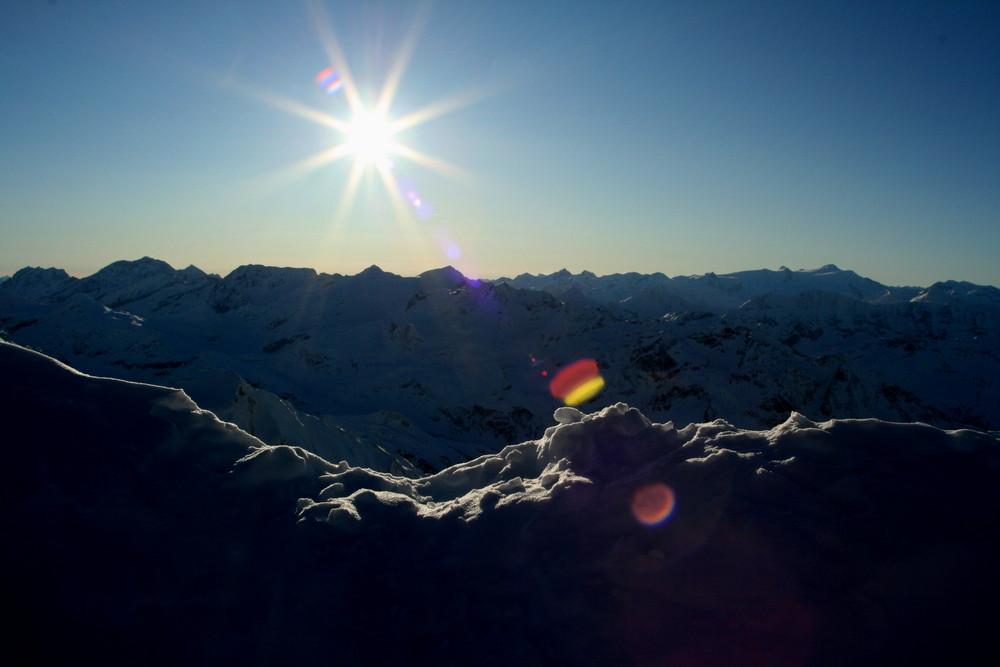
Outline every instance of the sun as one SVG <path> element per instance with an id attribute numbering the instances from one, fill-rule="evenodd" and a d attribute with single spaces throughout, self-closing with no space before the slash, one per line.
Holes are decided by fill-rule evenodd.
<path id="1" fill-rule="evenodd" d="M 356 164 L 362 167 L 384 167 L 390 163 L 392 155 L 398 152 L 399 147 L 394 140 L 396 129 L 395 125 L 379 112 L 357 109 L 344 129 L 346 136 L 345 151 L 354 157 Z"/>
<path id="2" fill-rule="evenodd" d="M 394 57 L 388 57 L 389 66 L 380 91 L 363 90 L 375 98 L 367 101 L 359 81 L 354 76 L 334 34 L 332 24 L 319 2 L 311 2 L 306 5 L 329 64 L 313 79 L 335 102 L 329 105 L 345 115 L 337 115 L 270 91 L 230 80 L 228 84 L 265 103 L 333 130 L 332 143 L 316 152 L 270 174 L 268 183 L 282 184 L 332 163 L 344 160 L 352 163 L 346 179 L 338 189 L 340 193 L 333 219 L 342 221 L 353 205 L 362 183 L 370 179 L 380 182 L 399 219 L 407 221 L 414 213 L 421 221 L 432 217 L 434 209 L 420 194 L 405 170 L 427 169 L 456 182 L 471 185 L 476 181 L 471 174 L 443 159 L 417 150 L 403 141 L 400 135 L 418 126 L 504 92 L 508 88 L 506 83 L 485 83 L 459 91 L 401 115 L 390 113 L 393 102 L 411 58 L 420 32 L 426 20 L 426 7 L 421 9 Z"/>

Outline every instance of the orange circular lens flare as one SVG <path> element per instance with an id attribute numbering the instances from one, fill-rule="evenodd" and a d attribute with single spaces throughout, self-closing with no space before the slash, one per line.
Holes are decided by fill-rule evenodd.
<path id="1" fill-rule="evenodd" d="M 604 387 L 604 380 L 600 375 L 597 363 L 594 359 L 581 359 L 560 370 L 550 383 L 550 391 L 553 396 L 562 400 L 567 405 L 578 405 L 596 396 Z"/>
<path id="2" fill-rule="evenodd" d="M 672 513 L 675 507 L 675 496 L 673 490 L 667 485 L 660 483 L 655 483 L 641 488 L 636 491 L 632 499 L 631 508 L 633 514 L 638 521 L 648 526 L 658 525 L 666 520 Z"/>

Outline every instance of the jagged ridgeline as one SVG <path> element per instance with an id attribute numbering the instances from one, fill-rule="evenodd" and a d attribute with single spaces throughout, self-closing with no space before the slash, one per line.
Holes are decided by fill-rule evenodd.
<path id="1" fill-rule="evenodd" d="M 372 267 L 352 277 L 309 270 L 246 265 L 224 277 L 147 258 L 116 262 L 87 278 L 75 279 L 59 269 L 24 268 L 0 285 L 0 326 L 12 341 L 44 351 L 88 373 L 181 387 L 203 406 L 269 443 L 299 445 L 326 458 L 410 476 L 431 472 L 530 437 L 546 426 L 557 403 L 547 389 L 551 373 L 583 357 L 597 360 L 606 388 L 586 410 L 626 401 L 654 419 L 684 424 L 721 418 L 741 428 L 770 428 L 795 410 L 814 419 L 859 418 L 925 422 L 943 428 L 1000 429 L 1000 358 L 1000 290 L 959 282 L 940 282 L 926 288 L 886 286 L 831 265 L 808 271 L 766 270 L 669 278 L 663 274 L 529 274 L 489 281 L 468 280 L 451 266 L 406 278 Z"/>

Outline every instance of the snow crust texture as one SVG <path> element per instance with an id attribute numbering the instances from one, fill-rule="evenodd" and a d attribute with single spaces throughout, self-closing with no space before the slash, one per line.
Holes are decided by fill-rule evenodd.
<path id="1" fill-rule="evenodd" d="M 21 347 L 0 342 L 5 463 L 0 526 L 7 541 L 2 560 L 5 646 L 14 656 L 25 651 L 41 664 L 196 664 L 775 665 L 891 664 L 948 660 L 950 664 L 993 664 L 1000 548 L 991 537 L 1000 508 L 1000 441 L 986 433 L 867 419 L 814 422 L 797 413 L 768 430 L 744 430 L 720 420 L 674 428 L 620 402 L 593 413 L 561 408 L 542 436 L 422 477 L 404 477 L 327 461 L 298 447 L 267 446 L 196 405 L 181 391 L 88 376 Z M 638 520 L 637 495 L 652 485 L 671 490 L 673 510 L 653 525 Z"/>

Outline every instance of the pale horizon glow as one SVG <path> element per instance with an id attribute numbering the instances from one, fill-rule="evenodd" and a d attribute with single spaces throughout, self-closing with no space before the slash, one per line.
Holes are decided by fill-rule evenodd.
<path id="1" fill-rule="evenodd" d="M 450 265 L 479 278 L 572 271 L 664 273 L 670 276 L 776 268 L 813 269 L 831 263 L 888 285 L 926 286 L 941 279 L 1000 284 L 1000 8 L 971 1 L 938 6 L 856 3 L 697 3 L 457 2 L 243 2 L 100 5 L 66 1 L 9 3 L 0 9 L 0 79 L 6 101 L 0 110 L 0 277 L 26 266 L 59 267 L 79 278 L 118 260 L 148 256 L 222 275 L 244 264 L 308 267 L 327 273 L 354 274 L 373 264 L 401 276 Z M 315 78 L 328 67 L 344 82 L 328 93 Z"/>

